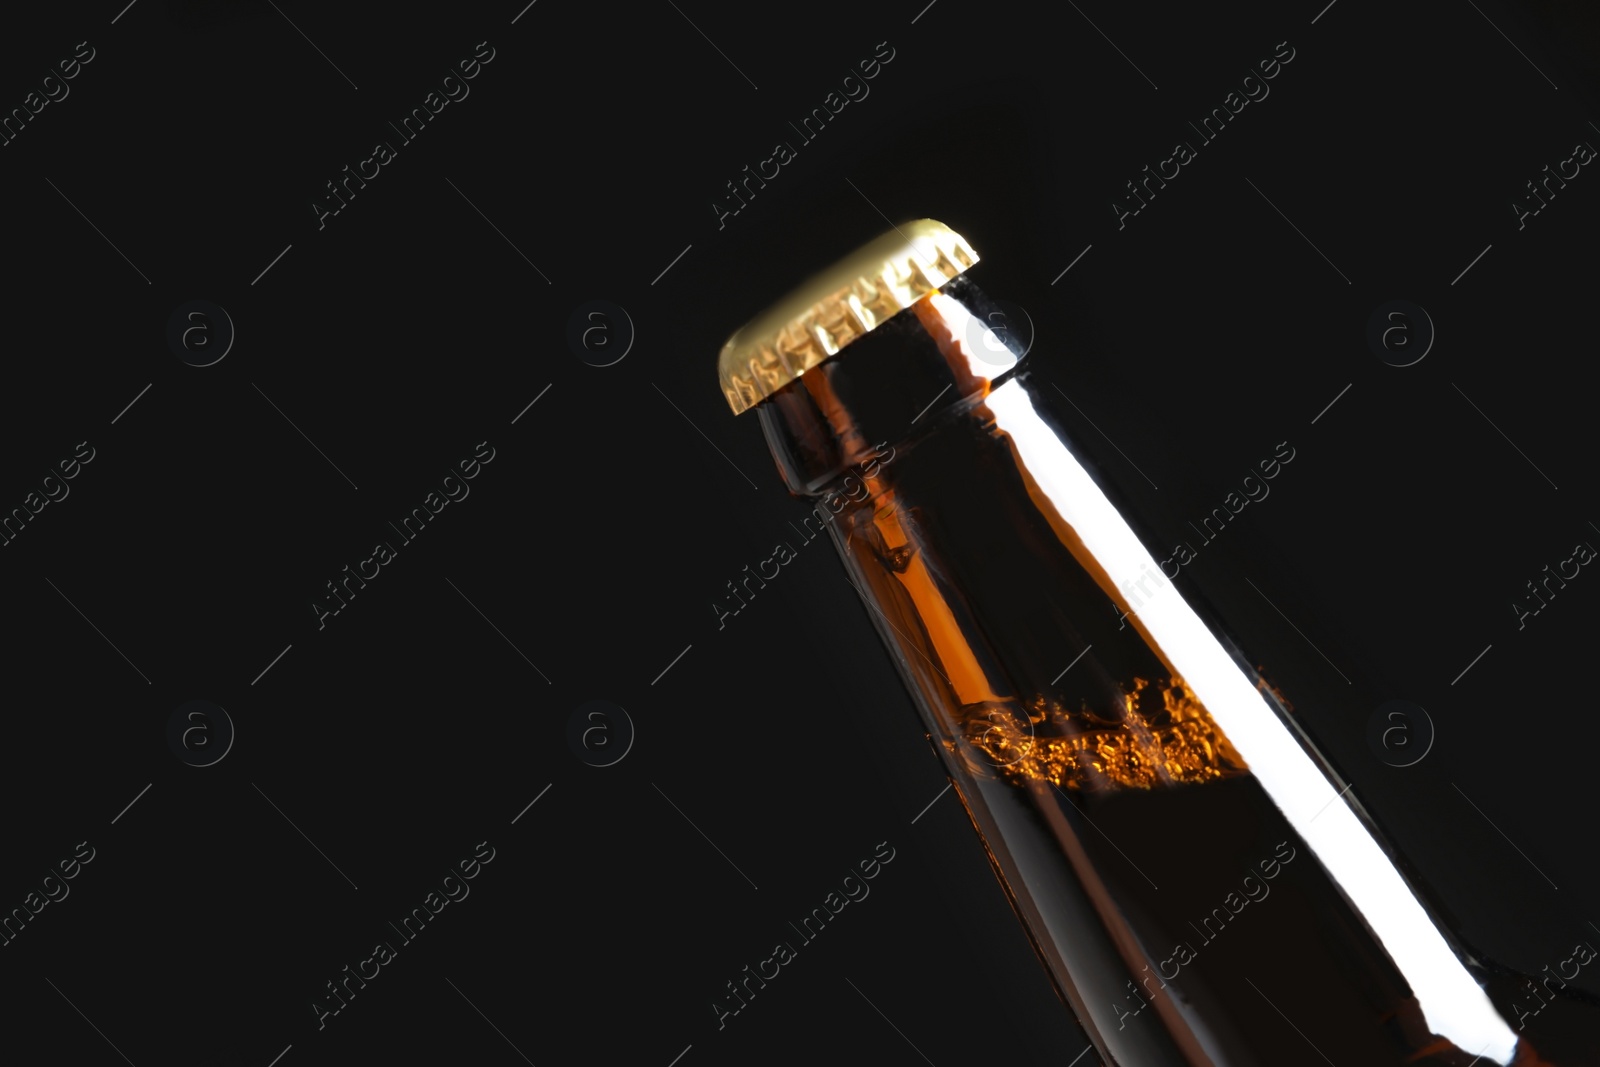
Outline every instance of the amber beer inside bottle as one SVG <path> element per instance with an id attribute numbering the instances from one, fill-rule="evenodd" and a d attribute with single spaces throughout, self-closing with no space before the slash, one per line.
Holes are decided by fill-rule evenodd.
<path id="1" fill-rule="evenodd" d="M 1515 978 L 1489 974 L 1438 919 L 1359 804 L 1285 712 L 1283 700 L 1318 700 L 1320 693 L 1276 693 L 1181 576 L 1164 576 L 1148 539 L 1027 374 L 1014 340 L 989 327 L 999 310 L 964 273 L 977 257 L 949 228 L 925 219 L 884 236 L 735 335 L 722 352 L 723 389 L 736 411 L 754 408 L 789 489 L 838 510 L 825 525 L 936 744 L 1006 893 L 1057 988 L 1107 1063 L 1121 1067 L 1276 1067 L 1325 1061 L 1344 1067 L 1600 1064 L 1600 1018 L 1589 1004 L 1569 998 L 1529 1022 Z"/>

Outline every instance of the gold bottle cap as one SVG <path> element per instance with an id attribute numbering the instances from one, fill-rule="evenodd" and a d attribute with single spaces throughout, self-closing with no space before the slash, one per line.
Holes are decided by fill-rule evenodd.
<path id="1" fill-rule="evenodd" d="M 964 238 L 944 224 L 931 219 L 921 219 L 892 229 L 806 281 L 736 332 L 724 343 L 719 356 L 719 378 L 722 389 L 735 415 L 750 409 L 806 372 L 837 354 L 844 346 L 943 286 L 980 259 Z"/>

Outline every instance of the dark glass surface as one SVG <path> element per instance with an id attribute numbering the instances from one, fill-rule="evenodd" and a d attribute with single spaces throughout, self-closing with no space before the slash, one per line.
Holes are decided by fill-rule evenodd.
<path id="1" fill-rule="evenodd" d="M 1540 975 L 1543 1011 L 1528 978 L 1499 970 L 1459 941 L 1431 894 L 1294 719 L 1294 704 L 1347 708 L 1363 717 L 1382 691 L 1360 675 L 1339 685 L 1302 668 L 1303 651 L 1288 651 L 1282 620 L 1261 610 L 1218 616 L 1066 430 L 1049 391 L 1036 386 L 983 329 L 996 307 L 963 275 L 772 397 L 757 410 L 790 489 L 819 499 L 806 533 L 826 527 L 919 708 L 1005 889 L 1058 990 L 1109 1063 L 1123 1066 L 1335 1064 L 1600 1064 L 1600 1011 L 1553 975 Z"/>

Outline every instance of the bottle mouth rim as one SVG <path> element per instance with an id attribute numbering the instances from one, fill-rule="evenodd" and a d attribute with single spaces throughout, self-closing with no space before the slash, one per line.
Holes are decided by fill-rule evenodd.
<path id="1" fill-rule="evenodd" d="M 980 256 L 960 234 L 940 221 L 925 218 L 899 224 L 807 279 L 731 335 L 719 351 L 719 385 L 735 416 L 751 409 L 812 368 L 834 357 L 846 346 L 977 264 Z"/>

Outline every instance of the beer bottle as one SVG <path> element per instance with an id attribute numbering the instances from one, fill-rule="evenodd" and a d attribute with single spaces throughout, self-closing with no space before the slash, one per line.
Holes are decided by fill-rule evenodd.
<path id="1" fill-rule="evenodd" d="M 1057 988 L 1107 1065 L 1126 1067 L 1278 1067 L 1325 1062 L 1343 1067 L 1600 1064 L 1600 1009 L 1567 983 L 1594 958 L 1595 935 L 1536 977 L 1491 966 L 1450 928 L 1423 883 L 1289 713 L 1290 701 L 1376 702 L 1368 685 L 1279 693 L 1250 656 L 1247 634 L 1219 618 L 1065 426 L 1052 393 L 1030 380 L 1021 346 L 969 273 L 978 254 L 951 228 L 927 218 L 896 227 L 803 284 L 733 335 L 719 354 L 720 385 L 735 414 L 754 409 L 788 489 L 811 499 L 899 672 L 1004 888 Z"/>

